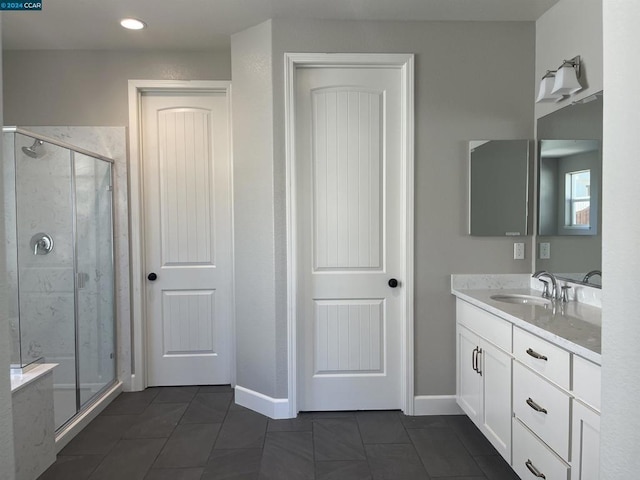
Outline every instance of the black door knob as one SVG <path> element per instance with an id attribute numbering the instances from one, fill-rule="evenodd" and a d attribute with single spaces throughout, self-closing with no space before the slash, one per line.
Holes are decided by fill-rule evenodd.
<path id="1" fill-rule="evenodd" d="M 147 278 L 151 281 L 155 281 L 157 278 L 157 274 L 152 272 L 152 273 L 149 274 Z"/>
<path id="2" fill-rule="evenodd" d="M 399 284 L 398 280 L 394 278 L 393 278 L 388 281 L 388 283 L 389 287 L 394 288 L 396 288 Z"/>

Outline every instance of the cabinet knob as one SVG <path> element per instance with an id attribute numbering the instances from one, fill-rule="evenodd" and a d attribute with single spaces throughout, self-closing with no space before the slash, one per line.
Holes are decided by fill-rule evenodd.
<path id="1" fill-rule="evenodd" d="M 395 288 L 399 285 L 399 281 L 397 279 L 393 278 L 391 278 L 388 282 L 389 287 L 394 288 Z"/>
<path id="2" fill-rule="evenodd" d="M 147 278 L 151 281 L 155 281 L 157 278 L 157 274 L 153 272 L 149 273 Z"/>

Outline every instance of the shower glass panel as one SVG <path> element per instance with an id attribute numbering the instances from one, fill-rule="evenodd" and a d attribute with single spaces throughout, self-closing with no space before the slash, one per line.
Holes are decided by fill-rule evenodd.
<path id="1" fill-rule="evenodd" d="M 4 170 L 3 187 L 7 210 L 4 220 L 7 236 L 8 303 L 13 349 L 11 357 L 12 368 L 27 370 L 32 363 L 42 362 L 59 364 L 53 371 L 55 428 L 59 429 L 69 423 L 86 406 L 102 396 L 116 381 L 113 235 L 112 212 L 112 160 L 77 147 L 20 129 L 10 128 L 4 132 Z"/>
<path id="2" fill-rule="evenodd" d="M 77 255 L 77 298 L 78 304 L 77 315 L 79 347 L 79 374 L 80 402 L 83 406 L 115 379 L 114 350 L 115 335 L 113 322 L 114 312 L 113 298 L 114 290 L 111 196 L 111 164 L 80 153 L 74 153 L 76 209 Z"/>
<path id="3" fill-rule="evenodd" d="M 17 133 L 15 146 L 18 273 L 19 313 L 22 366 L 39 360 L 59 364 L 53 371 L 55 420 L 56 428 L 76 413 L 76 377 L 74 254 L 71 151 L 53 144 L 43 144 L 37 149 L 38 155 L 34 158 L 26 151 L 34 142 L 33 138 Z M 48 251 L 40 241 L 48 236 L 52 241 L 54 246 Z"/>

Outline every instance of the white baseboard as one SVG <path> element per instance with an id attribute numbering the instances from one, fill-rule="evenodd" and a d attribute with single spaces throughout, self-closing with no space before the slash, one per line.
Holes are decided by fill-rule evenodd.
<path id="1" fill-rule="evenodd" d="M 235 403 L 255 411 L 273 419 L 282 419 L 289 418 L 289 401 L 287 398 L 281 399 L 276 399 L 252 390 L 239 386 L 235 386 Z"/>
<path id="2" fill-rule="evenodd" d="M 414 396 L 414 415 L 451 415 L 462 414 L 464 413 L 457 403 L 455 395 L 443 395 L 439 396 Z"/>

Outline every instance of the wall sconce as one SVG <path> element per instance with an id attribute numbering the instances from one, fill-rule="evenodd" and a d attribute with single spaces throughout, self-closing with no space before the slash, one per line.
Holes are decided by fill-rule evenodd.
<path id="1" fill-rule="evenodd" d="M 580 76 L 580 56 L 576 56 L 570 60 L 564 60 L 562 64 L 558 69 L 556 73 L 554 86 L 551 93 L 563 95 L 570 95 L 582 89 L 578 79 Z"/>
<path id="2" fill-rule="evenodd" d="M 580 76 L 580 55 L 568 60 L 564 60 L 561 66 L 556 71 L 548 71 L 542 78 L 536 103 L 547 102 L 557 102 L 563 99 L 564 96 L 570 95 L 582 89 L 582 85 L 577 81 Z"/>
<path id="3" fill-rule="evenodd" d="M 536 103 L 549 102 L 557 102 L 563 99 L 563 95 L 554 93 L 552 91 L 555 84 L 556 78 L 556 71 L 548 71 L 542 78 Z"/>

